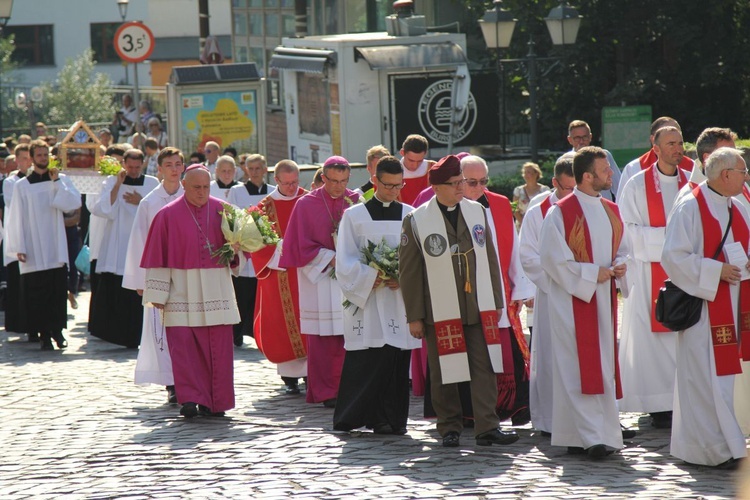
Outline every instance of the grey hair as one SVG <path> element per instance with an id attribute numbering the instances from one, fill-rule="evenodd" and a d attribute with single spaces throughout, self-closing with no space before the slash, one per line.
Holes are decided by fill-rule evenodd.
<path id="1" fill-rule="evenodd" d="M 705 173 L 708 180 L 714 180 L 718 178 L 722 171 L 736 168 L 738 160 L 742 160 L 742 156 L 739 150 L 728 147 L 722 147 L 715 150 L 708 158 L 705 165 Z"/>
<path id="2" fill-rule="evenodd" d="M 217 167 L 222 164 L 226 163 L 231 164 L 233 168 L 237 168 L 236 167 L 235 159 L 230 155 L 222 155 L 217 159 L 216 163 Z"/>
<path id="3" fill-rule="evenodd" d="M 473 155 L 464 156 L 460 161 L 461 170 L 463 171 L 464 167 L 469 164 L 479 164 L 483 166 L 486 173 L 488 173 L 488 167 L 485 160 L 479 156 Z"/>

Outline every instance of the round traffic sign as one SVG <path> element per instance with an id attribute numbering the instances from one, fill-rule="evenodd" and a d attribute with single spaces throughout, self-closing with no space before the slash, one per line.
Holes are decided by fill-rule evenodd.
<path id="1" fill-rule="evenodd" d="M 117 30 L 114 39 L 114 47 L 119 56 L 125 61 L 133 63 L 141 62 L 147 59 L 153 51 L 155 43 L 154 35 L 146 25 L 140 22 L 133 21 L 122 24 Z"/>

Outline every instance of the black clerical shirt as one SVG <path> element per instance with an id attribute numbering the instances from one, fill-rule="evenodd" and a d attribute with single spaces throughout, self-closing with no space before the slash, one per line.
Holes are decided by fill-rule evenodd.
<path id="1" fill-rule="evenodd" d="M 257 186 L 250 181 L 246 181 L 245 186 L 249 195 L 268 194 L 268 185 L 264 182 L 262 186 L 260 187 Z"/>
<path id="2" fill-rule="evenodd" d="M 216 179 L 217 186 L 221 189 L 228 189 L 238 184 L 239 183 L 235 180 L 227 184 L 223 183 L 220 179 Z"/>
<path id="3" fill-rule="evenodd" d="M 126 176 L 123 182 L 124 185 L 141 186 L 145 185 L 144 184 L 145 179 L 145 175 L 141 175 L 137 178 L 133 178 L 129 176 Z"/>
<path id="4" fill-rule="evenodd" d="M 28 181 L 30 184 L 39 183 L 37 182 L 51 181 L 50 176 L 48 171 L 46 171 L 42 174 L 38 174 L 35 170 L 32 173 L 28 175 Z"/>
<path id="5" fill-rule="evenodd" d="M 396 201 L 385 203 L 378 199 L 377 196 L 374 196 L 364 204 L 373 221 L 397 221 L 402 220 L 402 204 Z"/>
<path id="6" fill-rule="evenodd" d="M 458 219 L 460 212 L 460 206 L 461 205 L 457 204 L 453 207 L 448 207 L 442 204 L 436 200 L 439 208 L 445 217 L 449 222 L 454 229 L 457 230 L 457 225 Z"/>

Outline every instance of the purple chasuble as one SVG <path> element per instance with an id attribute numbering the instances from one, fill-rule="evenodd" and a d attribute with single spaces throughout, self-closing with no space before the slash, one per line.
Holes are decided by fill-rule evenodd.
<path id="1" fill-rule="evenodd" d="M 141 268 L 204 269 L 224 267 L 218 262 L 218 257 L 211 257 L 211 253 L 217 250 L 226 242 L 221 229 L 221 218 L 222 202 L 218 199 L 210 196 L 207 203 L 200 208 L 188 203 L 184 195 L 164 206 L 157 214 L 150 227 L 141 262 Z M 207 246 L 207 239 L 210 244 L 210 250 Z"/>
<path id="2" fill-rule="evenodd" d="M 337 228 L 344 211 L 359 200 L 359 195 L 351 190 L 347 189 L 342 197 L 334 199 L 328 194 L 323 186 L 300 198 L 292 212 L 288 226 L 284 236 L 280 266 L 284 268 L 303 267 L 311 262 L 318 254 L 321 248 L 335 250 L 332 234 Z"/>

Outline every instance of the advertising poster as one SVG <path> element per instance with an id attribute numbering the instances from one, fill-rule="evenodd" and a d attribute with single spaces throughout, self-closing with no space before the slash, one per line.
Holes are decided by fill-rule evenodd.
<path id="1" fill-rule="evenodd" d="M 217 142 L 221 148 L 234 147 L 240 153 L 254 153 L 259 151 L 258 109 L 257 102 L 257 90 L 185 93 L 180 96 L 181 120 L 180 124 L 183 150 L 188 154 L 193 151 L 202 151 L 206 142 L 211 141 Z"/>

